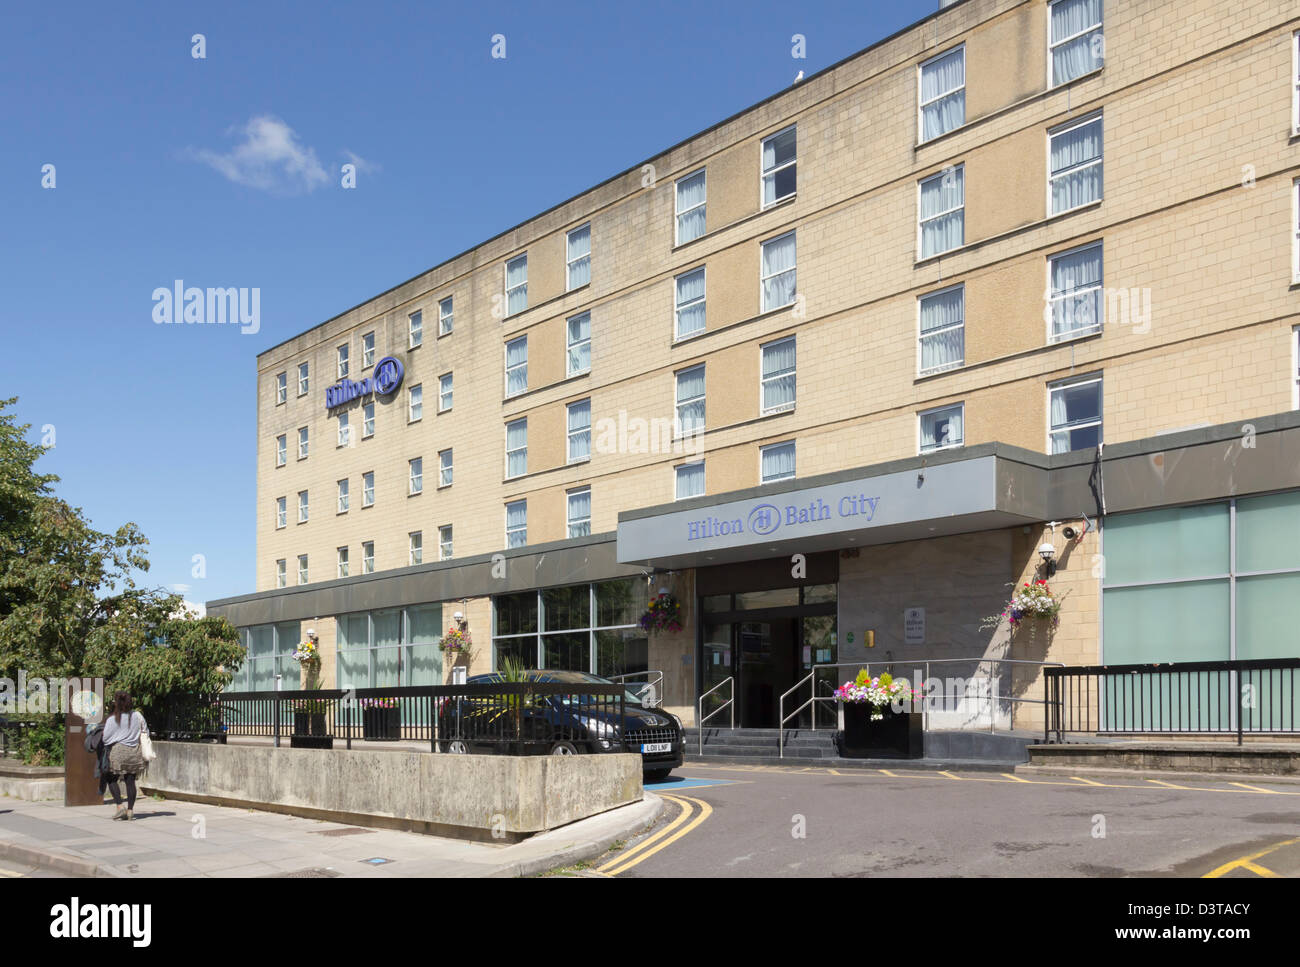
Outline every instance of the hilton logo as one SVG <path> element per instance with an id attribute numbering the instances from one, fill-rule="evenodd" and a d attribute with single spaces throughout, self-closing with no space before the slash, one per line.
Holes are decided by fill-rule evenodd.
<path id="1" fill-rule="evenodd" d="M 326 389 L 326 409 L 331 409 L 357 398 L 371 394 L 388 395 L 395 391 L 402 382 L 404 372 L 401 362 L 393 357 L 384 357 L 375 366 L 374 374 L 359 381 L 342 380 L 332 387 Z"/>
<path id="2" fill-rule="evenodd" d="M 795 529 L 796 536 L 800 525 L 814 524 L 838 518 L 861 518 L 868 522 L 873 520 L 881 497 L 860 494 L 843 496 L 832 506 L 819 496 L 805 505 L 791 504 L 780 507 L 767 503 L 759 504 L 751 508 L 745 517 L 723 518 L 709 517 L 687 522 L 687 540 L 691 541 L 749 533 L 757 537 L 765 537 L 774 533 L 783 525 Z"/>

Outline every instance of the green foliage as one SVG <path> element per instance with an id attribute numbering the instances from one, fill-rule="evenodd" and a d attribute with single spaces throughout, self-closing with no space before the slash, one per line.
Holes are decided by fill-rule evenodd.
<path id="1" fill-rule="evenodd" d="M 18 734 L 13 744 L 13 750 L 21 762 L 28 765 L 45 766 L 56 766 L 64 764 L 65 738 L 65 729 L 62 716 L 50 715 L 39 715 L 22 720 L 31 723 Z"/>

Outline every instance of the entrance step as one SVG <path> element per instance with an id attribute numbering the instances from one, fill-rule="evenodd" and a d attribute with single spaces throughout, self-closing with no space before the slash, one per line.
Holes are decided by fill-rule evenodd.
<path id="1" fill-rule="evenodd" d="M 991 732 L 937 730 L 927 732 L 925 738 L 925 760 L 1014 764 L 1024 763 L 1029 760 L 1028 747 L 1041 742 L 1041 732 Z M 685 749 L 688 760 L 698 761 L 727 758 L 742 759 L 781 758 L 780 729 L 719 729 L 705 727 L 702 752 L 697 728 L 685 728 Z M 784 760 L 814 762 L 831 759 L 841 761 L 837 741 L 836 731 L 829 729 L 785 729 Z"/>

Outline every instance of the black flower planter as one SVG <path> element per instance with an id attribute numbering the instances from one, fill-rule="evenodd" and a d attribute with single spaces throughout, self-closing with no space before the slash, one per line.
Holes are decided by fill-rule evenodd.
<path id="1" fill-rule="evenodd" d="M 311 713 L 295 712 L 293 733 L 290 738 L 290 748 L 333 749 L 333 736 L 326 733 L 326 713 Z"/>
<path id="2" fill-rule="evenodd" d="M 367 707 L 362 709 L 363 738 L 368 741 L 393 741 L 400 739 L 400 708 Z"/>
<path id="3" fill-rule="evenodd" d="M 840 755 L 846 758 L 922 758 L 924 739 L 922 714 L 918 712 L 896 713 L 885 709 L 883 719 L 873 721 L 871 717 L 874 707 L 868 703 L 844 703 L 844 730 L 840 736 Z"/>

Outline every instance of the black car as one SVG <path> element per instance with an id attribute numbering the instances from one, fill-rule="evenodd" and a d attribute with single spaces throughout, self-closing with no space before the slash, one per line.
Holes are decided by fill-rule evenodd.
<path id="1" fill-rule="evenodd" d="M 529 682 L 574 686 L 563 695 L 533 695 L 520 704 L 510 704 L 502 697 L 489 694 L 443 700 L 438 710 L 439 728 L 444 750 L 452 753 L 491 752 L 566 755 L 586 753 L 633 752 L 641 754 L 645 779 L 660 780 L 683 763 L 683 732 L 681 720 L 669 712 L 642 706 L 634 693 L 623 689 L 624 726 L 620 721 L 618 698 L 584 695 L 578 686 L 593 685 L 608 689 L 624 688 L 606 679 L 581 672 L 534 670 L 526 672 Z M 499 685 L 504 680 L 498 673 L 469 677 L 467 686 Z"/>

